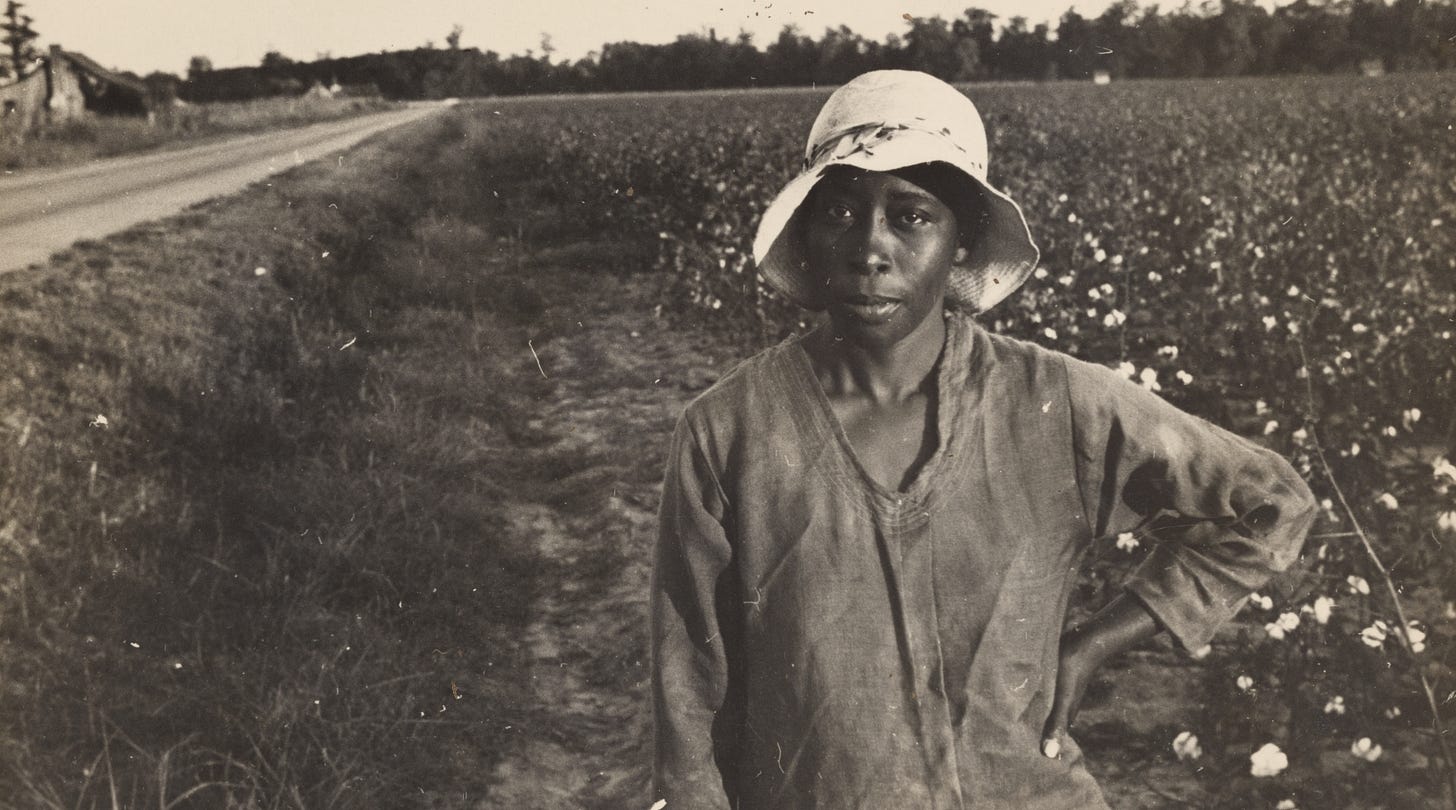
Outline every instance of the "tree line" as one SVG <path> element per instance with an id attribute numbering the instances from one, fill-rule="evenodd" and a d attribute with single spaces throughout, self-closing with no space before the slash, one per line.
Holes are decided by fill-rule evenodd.
<path id="1" fill-rule="evenodd" d="M 1029 25 L 1024 16 L 1001 20 L 986 10 L 971 7 L 958 17 L 907 17 L 905 32 L 874 41 L 840 25 L 815 38 L 790 25 L 762 49 L 747 32 L 723 38 L 712 32 L 684 35 L 667 44 L 612 42 L 581 59 L 556 61 L 547 36 L 540 54 L 509 55 L 461 47 L 459 25 L 447 36 L 445 46 L 298 62 L 271 51 L 259 66 L 215 69 L 202 57 L 195 58 L 185 80 L 175 77 L 177 94 L 188 101 L 224 101 L 300 92 L 316 83 L 367 88 L 392 98 L 413 99 L 537 93 L 694 89 L 841 83 L 867 69 L 917 68 L 950 81 L 1080 79 L 1104 72 L 1111 78 L 1228 76 L 1327 72 L 1435 70 L 1456 67 L 1456 0 L 1298 0 L 1270 11 L 1247 0 L 1225 0 L 1168 11 L 1139 7 L 1135 0 L 1119 0 L 1094 18 L 1068 10 L 1055 25 Z"/>

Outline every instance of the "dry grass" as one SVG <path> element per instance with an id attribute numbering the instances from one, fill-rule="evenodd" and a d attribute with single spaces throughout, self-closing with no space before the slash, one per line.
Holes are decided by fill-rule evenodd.
<path id="1" fill-rule="evenodd" d="M 499 283 L 518 263 L 519 246 L 480 227 L 495 221 L 509 234 L 509 212 L 480 182 L 481 172 L 503 170 L 486 131 L 450 113 L 369 144 L 347 167 L 306 166 L 246 194 L 96 243 L 80 243 L 44 269 L 0 278 L 0 659 L 0 803 L 49 808 L 318 808 L 464 806 L 484 793 L 492 762 L 522 703 L 511 678 L 519 659 L 511 630 L 524 619 L 541 560 L 506 541 L 496 496 L 503 480 L 533 474 L 510 466 L 516 447 L 538 440 L 519 415 L 552 384 L 495 348 L 528 325 L 502 311 L 541 299 L 526 281 Z"/>
<path id="2" fill-rule="evenodd" d="M 397 103 L 379 99 L 272 98 L 245 102 L 197 104 L 163 110 L 152 124 L 142 119 L 116 116 L 95 116 L 46 128 L 22 137 L 12 134 L 0 138 L 0 170 L 14 170 L 63 165 L 193 143 L 213 137 L 304 125 L 393 108 Z"/>

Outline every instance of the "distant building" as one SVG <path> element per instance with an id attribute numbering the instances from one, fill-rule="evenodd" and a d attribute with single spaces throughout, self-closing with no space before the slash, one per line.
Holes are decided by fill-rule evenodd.
<path id="1" fill-rule="evenodd" d="M 1092 75 L 1092 80 L 1095 85 L 1106 85 L 1111 83 L 1111 73 L 1106 70 L 1095 70 Z"/>
<path id="2" fill-rule="evenodd" d="M 334 97 L 338 90 L 337 82 L 331 86 L 325 86 L 320 81 L 315 80 L 311 86 L 303 93 L 302 97 L 312 99 L 329 99 Z"/>
<path id="3" fill-rule="evenodd" d="M 0 86 L 0 132 L 28 131 L 42 125 L 77 119 L 90 113 L 120 115 L 149 116 L 151 109 L 151 98 L 145 83 L 139 79 L 108 70 L 84 55 L 52 45 L 36 72 L 12 84 Z"/>

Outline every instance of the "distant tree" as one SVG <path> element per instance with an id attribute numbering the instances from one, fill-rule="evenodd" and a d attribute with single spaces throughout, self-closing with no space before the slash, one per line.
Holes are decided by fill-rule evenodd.
<path id="1" fill-rule="evenodd" d="M 1028 30 L 1026 17 L 1014 16 L 1002 30 L 996 46 L 996 75 L 1018 79 L 1041 79 L 1047 76 L 1049 68 L 1053 62 L 1048 25 L 1038 24 L 1034 29 Z"/>
<path id="2" fill-rule="evenodd" d="M 730 50 L 730 58 L 729 71 L 735 86 L 754 86 L 764 82 L 765 64 L 763 54 L 754 46 L 751 33 L 741 29 Z"/>
<path id="3" fill-rule="evenodd" d="M 819 44 L 818 61 L 813 73 L 813 81 L 818 84 L 840 84 L 873 67 L 872 44 L 846 26 L 841 26 L 837 29 L 827 29 Z"/>
<path id="4" fill-rule="evenodd" d="M 1067 78 L 1088 78 L 1091 74 L 1096 54 L 1095 45 L 1095 34 L 1092 23 L 1074 10 L 1069 9 L 1061 18 L 1058 25 L 1056 38 L 1057 50 L 1058 75 Z"/>
<path id="5" fill-rule="evenodd" d="M 660 52 L 666 64 L 670 66 L 667 86 L 679 89 L 696 89 L 724 86 L 728 81 L 731 56 L 728 44 L 712 35 L 706 37 L 696 34 L 681 35 L 672 43 Z"/>
<path id="6" fill-rule="evenodd" d="M 764 70 L 766 83 L 781 86 L 810 84 L 816 66 L 819 61 L 819 46 L 811 37 L 801 35 L 795 25 L 787 25 L 781 30 L 777 39 L 767 47 L 764 57 Z"/>
<path id="7" fill-rule="evenodd" d="M 1349 8 L 1349 37 L 1355 60 L 1379 58 L 1390 68 L 1411 69 L 1428 69 L 1436 64 L 1428 50 L 1422 47 L 1419 21 L 1424 3 L 1419 0 L 1397 0 L 1389 5 L 1371 0 L 1353 0 Z"/>
<path id="8" fill-rule="evenodd" d="M 187 76 L 189 81 L 195 81 L 203 74 L 211 72 L 214 68 L 213 64 L 209 57 L 202 55 L 194 55 L 189 61 Z"/>
<path id="9" fill-rule="evenodd" d="M 968 81 L 975 77 L 981 66 L 981 57 L 975 40 L 957 35 L 947 21 L 937 15 L 929 18 L 912 18 L 909 22 L 911 29 L 906 36 L 905 56 L 911 68 L 929 73 L 949 82 Z"/>
<path id="10" fill-rule="evenodd" d="M 553 89 L 547 84 L 550 77 L 550 65 L 548 61 L 527 56 L 513 56 L 500 62 L 500 68 L 503 85 L 516 93 L 539 93 Z"/>
<path id="11" fill-rule="evenodd" d="M 455 24 L 446 38 L 447 47 L 451 50 L 459 50 L 461 38 L 463 31 L 463 27 L 459 24 Z"/>
<path id="12" fill-rule="evenodd" d="M 264 71 L 278 71 L 295 63 L 294 61 L 277 50 L 269 50 L 263 57 L 261 61 L 261 66 Z"/>
<path id="13" fill-rule="evenodd" d="M 172 106 L 178 97 L 179 90 L 182 80 L 174 74 L 158 71 L 146 75 L 143 79 L 148 91 L 153 106 L 165 108 Z"/>
<path id="14" fill-rule="evenodd" d="M 303 94 L 307 87 L 301 80 L 293 77 L 288 77 L 280 79 L 270 79 L 267 84 L 269 96 L 297 96 Z"/>
<path id="15" fill-rule="evenodd" d="M 1160 14 L 1156 7 L 1143 14 L 1136 24 L 1139 45 L 1132 70 L 1134 76 L 1167 78 L 1202 74 L 1204 65 L 1201 44 L 1201 20 L 1185 13 Z"/>
<path id="16" fill-rule="evenodd" d="M 1438 69 L 1450 69 L 1456 66 L 1456 3 L 1418 3 L 1413 26 L 1418 53 L 1425 62 Z M 1405 6 L 1410 0 L 1397 0 L 1398 5 Z"/>
<path id="17" fill-rule="evenodd" d="M 8 0 L 0 27 L 4 34 L 0 41 L 9 50 L 8 59 L 8 74 L 18 79 L 27 76 L 39 55 L 33 45 L 39 34 L 32 28 L 33 18 L 20 12 L 24 5 L 16 0 Z"/>
<path id="18" fill-rule="evenodd" d="M 621 91 L 652 88 L 647 82 L 651 80 L 653 69 L 649 46 L 634 42 L 604 43 L 598 63 L 597 78 L 600 88 L 608 90 Z"/>
<path id="19" fill-rule="evenodd" d="M 1118 0 L 1107 7 L 1092 23 L 1093 36 L 1092 40 L 1091 63 L 1094 70 L 1107 70 L 1111 76 L 1122 77 L 1128 75 L 1137 49 L 1136 15 L 1137 11 L 1135 0 Z"/>
<path id="20" fill-rule="evenodd" d="M 970 69 L 971 75 L 967 78 L 981 78 L 997 73 L 997 49 L 995 39 L 994 19 L 998 16 L 988 11 L 974 7 L 966 9 L 961 18 L 956 19 L 952 25 L 952 32 L 958 41 L 969 41 L 974 45 L 975 63 Z"/>
<path id="21" fill-rule="evenodd" d="M 426 71 L 420 81 L 421 93 L 425 98 L 434 99 L 441 99 L 453 95 L 448 86 L 448 77 L 441 69 L 433 68 Z"/>
<path id="22" fill-rule="evenodd" d="M 549 63 L 556 50 L 550 32 L 542 32 L 540 39 L 540 48 L 542 52 L 542 60 Z"/>
<path id="23" fill-rule="evenodd" d="M 1348 34 L 1348 17 L 1329 5 L 1311 3 L 1306 0 L 1297 0 L 1277 9 L 1274 15 L 1288 26 L 1289 34 L 1283 41 L 1277 59 L 1278 69 L 1288 72 L 1331 72 L 1349 66 L 1351 50 Z"/>

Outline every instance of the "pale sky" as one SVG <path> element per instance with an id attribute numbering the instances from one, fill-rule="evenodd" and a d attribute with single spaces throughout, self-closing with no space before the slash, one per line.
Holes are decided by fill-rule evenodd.
<path id="1" fill-rule="evenodd" d="M 556 59 L 577 59 L 611 41 L 667 42 L 684 33 L 705 33 L 711 26 L 721 38 L 735 36 L 740 28 L 752 32 L 759 48 L 770 43 L 784 24 L 795 23 L 806 34 L 819 38 L 825 28 L 846 25 L 872 40 L 908 30 L 902 15 L 956 17 L 973 5 L 1000 15 L 998 25 L 1015 14 L 1031 22 L 1055 22 L 1068 7 L 1093 17 L 1107 6 L 1110 0 L 924 0 L 809 2 L 782 0 L 623 0 L 591 3 L 580 0 L 210 0 L 23 0 L 44 45 L 55 43 L 90 56 L 106 66 L 144 74 L 158 69 L 183 75 L 191 55 L 207 55 L 217 67 L 257 65 L 266 51 L 275 49 L 296 60 L 312 60 L 325 51 L 337 56 L 419 47 L 429 40 L 441 48 L 454 23 L 463 26 L 462 45 L 512 55 L 539 48 L 542 32 L 551 34 Z"/>

